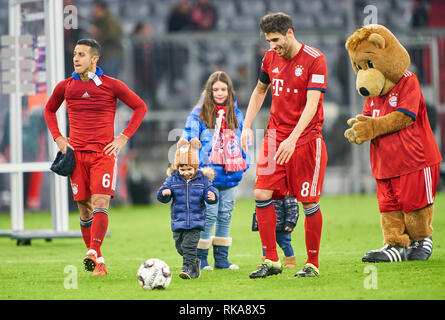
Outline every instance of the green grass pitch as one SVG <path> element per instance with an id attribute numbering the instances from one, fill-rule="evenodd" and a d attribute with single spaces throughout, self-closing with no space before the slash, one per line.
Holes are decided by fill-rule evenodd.
<path id="1" fill-rule="evenodd" d="M 291 238 L 297 260 L 297 269 L 285 269 L 281 275 L 252 280 L 249 275 L 261 261 L 261 247 L 258 233 L 250 230 L 254 203 L 252 199 L 238 199 L 233 213 L 231 235 L 233 239 L 233 245 L 230 250 L 230 260 L 240 266 L 240 270 L 225 270 L 203 271 L 199 279 L 185 280 L 179 278 L 182 260 L 175 250 L 170 227 L 169 205 L 157 204 L 143 206 L 111 207 L 109 221 L 111 236 L 106 238 L 102 247 L 109 274 L 103 277 L 95 277 L 83 270 L 82 260 L 86 252 L 82 239 L 53 239 L 50 243 L 40 239 L 32 240 L 31 246 L 17 246 L 16 241 L 6 237 L 0 238 L 0 300 L 42 299 L 47 300 L 113 299 L 132 300 L 280 300 L 321 299 L 364 300 L 445 299 L 445 193 L 438 193 L 436 197 L 433 240 L 434 246 L 432 258 L 425 262 L 409 262 L 386 264 L 367 264 L 360 262 L 364 252 L 382 247 L 382 240 L 376 195 L 344 196 L 323 196 L 320 201 L 323 217 L 323 229 L 320 252 L 320 278 L 295 278 L 294 273 L 304 264 L 306 257 L 304 238 L 304 216 L 300 207 L 300 218 Z M 170 286 L 165 290 L 147 291 L 140 288 L 136 278 L 137 269 L 142 262 L 151 257 L 163 259 L 171 266 L 173 277 Z M 51 218 L 48 213 L 25 214 L 25 229 L 51 229 Z M 79 230 L 79 218 L 77 212 L 72 212 L 69 217 L 71 230 Z M 10 229 L 10 215 L 0 215 L 0 229 Z M 213 265 L 213 256 L 209 262 Z M 279 249 L 280 258 L 283 252 Z"/>

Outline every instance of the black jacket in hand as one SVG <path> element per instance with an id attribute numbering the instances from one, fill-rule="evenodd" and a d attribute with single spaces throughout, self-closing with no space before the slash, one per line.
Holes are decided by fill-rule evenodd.
<path id="1" fill-rule="evenodd" d="M 277 218 L 277 224 L 276 231 L 285 231 L 285 227 L 290 227 L 293 229 L 295 228 L 299 216 L 299 212 L 298 203 L 296 198 L 286 196 L 288 197 L 282 200 L 273 200 Z"/>
<path id="2" fill-rule="evenodd" d="M 284 232 L 286 227 L 290 227 L 294 229 L 297 223 L 299 215 L 299 210 L 298 203 L 296 199 L 297 198 L 289 197 L 288 196 L 284 199 L 280 200 L 273 200 L 274 205 L 276 213 L 277 221 L 276 231 Z M 255 213 L 254 211 L 252 227 L 252 231 L 258 231 L 258 226 Z"/>

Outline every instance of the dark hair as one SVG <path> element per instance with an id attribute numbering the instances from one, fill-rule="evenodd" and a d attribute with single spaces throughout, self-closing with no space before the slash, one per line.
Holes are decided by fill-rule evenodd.
<path id="1" fill-rule="evenodd" d="M 92 53 L 94 55 L 100 56 L 101 51 L 101 47 L 99 43 L 94 39 L 79 39 L 76 44 L 79 45 L 84 45 L 89 46 Z"/>
<path id="2" fill-rule="evenodd" d="M 202 104 L 203 103 L 199 116 L 199 120 L 204 122 L 208 128 L 213 129 L 215 125 L 216 119 L 217 114 L 216 113 L 215 103 L 213 97 L 213 86 L 218 80 L 226 84 L 228 89 L 228 95 L 227 100 L 225 103 L 226 109 L 226 113 L 225 117 L 228 128 L 235 129 L 239 127 L 239 125 L 236 116 L 234 104 L 234 98 L 235 94 L 234 89 L 232 82 L 230 78 L 225 72 L 221 71 L 217 71 L 210 75 L 206 83 L 203 93 L 204 96 Z"/>
<path id="3" fill-rule="evenodd" d="M 293 26 L 293 22 L 290 16 L 282 12 L 278 12 L 276 13 L 270 13 L 266 15 L 262 18 L 260 22 L 260 26 L 261 30 L 264 34 L 273 32 L 277 32 L 283 35 L 290 29 L 294 30 Z"/>

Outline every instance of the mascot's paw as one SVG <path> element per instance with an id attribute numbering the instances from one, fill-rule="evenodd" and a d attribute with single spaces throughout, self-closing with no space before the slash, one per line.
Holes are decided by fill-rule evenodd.
<path id="1" fill-rule="evenodd" d="M 405 247 L 399 246 L 393 246 L 388 244 L 381 248 L 376 250 L 372 250 L 365 254 L 365 255 L 362 259 L 363 262 L 372 262 L 376 263 L 383 262 L 396 262 L 407 261 L 407 251 Z"/>
<path id="2" fill-rule="evenodd" d="M 348 128 L 344 133 L 345 138 L 351 143 L 358 144 L 356 145 L 360 145 L 364 142 L 360 140 L 360 139 L 356 137 L 355 132 L 352 128 Z"/>
<path id="3" fill-rule="evenodd" d="M 370 140 L 374 138 L 374 129 L 373 124 L 374 120 L 373 118 L 361 115 L 358 115 L 356 119 L 358 121 L 353 124 L 352 128 L 357 139 L 363 142 Z"/>
<path id="4" fill-rule="evenodd" d="M 348 126 L 351 127 L 351 128 L 347 129 L 344 133 L 345 138 L 351 143 L 358 144 L 356 145 L 361 145 L 364 141 L 363 142 L 360 138 L 359 140 L 356 135 L 354 129 L 353 131 L 352 126 L 359 121 L 357 119 L 358 115 L 354 118 L 352 118 L 348 119 L 347 122 Z"/>
<path id="5" fill-rule="evenodd" d="M 355 118 L 357 117 L 354 118 L 351 118 L 347 120 L 347 123 L 349 127 L 351 127 L 357 122 L 359 121 Z"/>
<path id="6" fill-rule="evenodd" d="M 411 242 L 411 243 L 407 251 L 407 259 L 410 260 L 423 261 L 428 260 L 432 253 L 433 243 L 432 238 L 431 236 L 421 241 Z"/>

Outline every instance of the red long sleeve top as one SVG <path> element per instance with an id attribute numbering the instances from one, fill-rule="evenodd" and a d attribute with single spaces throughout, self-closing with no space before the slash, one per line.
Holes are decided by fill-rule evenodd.
<path id="1" fill-rule="evenodd" d="M 44 114 L 47 125 L 54 140 L 61 135 L 58 125 L 56 113 L 65 99 L 68 114 L 69 126 L 69 136 L 70 144 L 77 150 L 86 150 L 98 152 L 102 152 L 105 146 L 114 139 L 114 122 L 116 109 L 117 99 L 120 100 L 133 110 L 132 116 L 126 128 L 122 133 L 129 138 L 133 135 L 140 125 L 147 111 L 146 105 L 139 96 L 132 91 L 120 80 L 104 75 L 98 67 L 99 72 L 95 72 L 101 82 L 98 86 L 95 81 L 81 81 L 77 74 L 58 83 L 46 105 Z"/>

